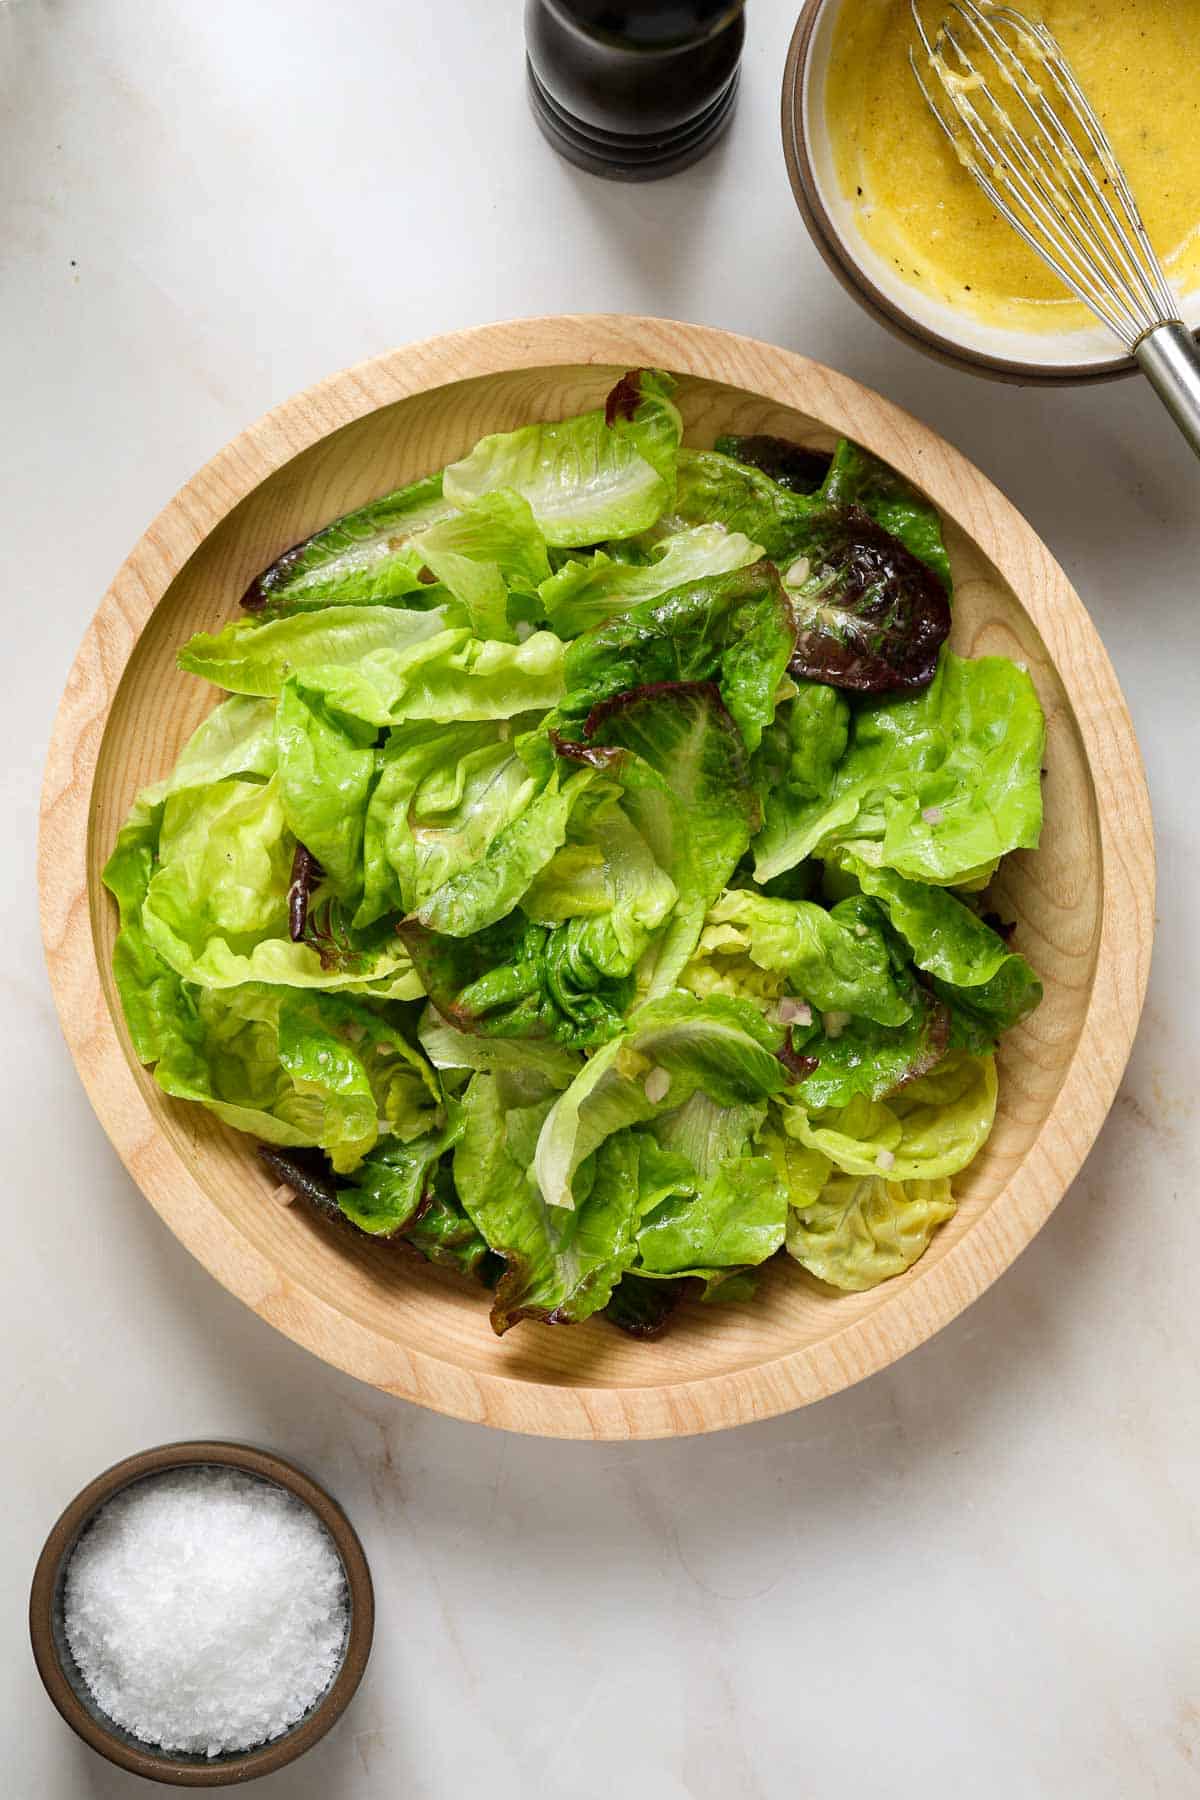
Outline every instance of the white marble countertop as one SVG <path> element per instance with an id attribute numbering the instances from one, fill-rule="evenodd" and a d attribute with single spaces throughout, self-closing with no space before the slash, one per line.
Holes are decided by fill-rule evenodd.
<path id="1" fill-rule="evenodd" d="M 1200 472 L 1140 385 L 1061 393 L 1005 389 L 948 372 L 900 346 L 851 306 L 808 244 L 790 196 L 777 135 L 778 86 L 796 0 L 753 0 L 740 111 L 728 141 L 695 171 L 648 188 L 603 184 L 556 161 L 526 115 L 518 0 L 350 0 L 0 0 L 3 608 L 4 1107 L 8 1201 L 0 1279 L 7 1492 L 0 1540 L 3 1792 L 14 1800 L 102 1800 L 146 1791 L 78 1745 L 43 1697 L 27 1647 L 23 1608 L 36 1551 L 58 1510 L 94 1472 L 135 1449 L 177 1436 L 228 1435 L 281 1448 L 328 1482 L 358 1524 L 374 1567 L 380 1611 L 375 1653 L 355 1707 L 313 1755 L 262 1788 L 290 1800 L 441 1800 L 650 1792 L 660 1799 L 1168 1800 L 1200 1791 L 1200 1680 L 1196 1652 L 1200 1211 L 1195 1198 L 1199 859 L 1195 826 Z M 339 1376 L 259 1322 L 194 1263 L 139 1196 L 94 1119 L 60 1037 L 43 968 L 33 903 L 35 812 L 48 730 L 72 654 L 111 572 L 164 500 L 247 421 L 320 375 L 403 341 L 499 316 L 582 310 L 635 310 L 717 323 L 816 355 L 915 410 L 973 457 L 1024 510 L 1072 574 L 1111 651 L 1141 732 L 1156 808 L 1161 860 L 1160 928 L 1149 1005 L 1130 1072 L 1097 1149 L 1046 1230 L 1003 1280 L 950 1329 L 885 1374 L 808 1411 L 706 1440 L 598 1448 L 522 1439 L 440 1419 Z"/>

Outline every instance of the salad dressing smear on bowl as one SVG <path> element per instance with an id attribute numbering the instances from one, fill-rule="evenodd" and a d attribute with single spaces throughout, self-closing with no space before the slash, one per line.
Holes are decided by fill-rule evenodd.
<path id="1" fill-rule="evenodd" d="M 994 326 L 1023 330 L 1069 330 L 1089 324 L 1088 313 L 990 205 L 932 118 L 908 64 L 913 27 L 908 0 L 842 0 L 834 36 L 824 101 L 838 184 L 854 203 L 855 223 L 865 241 L 911 285 Z M 1194 74 L 1200 0 L 1042 0 L 1024 9 L 1054 32 L 1108 132 L 1140 204 L 1147 229 L 1176 290 L 1186 295 L 1200 284 L 1200 83 Z M 922 13 L 932 38 L 943 13 L 938 0 L 928 0 Z"/>

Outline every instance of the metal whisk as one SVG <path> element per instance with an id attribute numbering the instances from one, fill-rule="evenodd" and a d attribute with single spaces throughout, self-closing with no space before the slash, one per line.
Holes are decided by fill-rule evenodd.
<path id="1" fill-rule="evenodd" d="M 1200 456 L 1200 352 L 1185 324 L 1145 228 L 1134 195 L 1103 128 L 1052 33 L 1011 6 L 954 0 L 931 41 L 916 0 L 909 0 L 921 45 L 910 48 L 910 63 L 924 97 L 960 159 L 998 211 L 1137 360 L 1195 452 Z"/>

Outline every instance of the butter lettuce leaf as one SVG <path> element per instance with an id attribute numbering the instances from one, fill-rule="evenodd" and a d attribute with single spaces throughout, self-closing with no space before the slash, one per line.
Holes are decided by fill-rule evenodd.
<path id="1" fill-rule="evenodd" d="M 288 678 L 316 668 L 341 667 L 352 669 L 360 660 L 379 652 L 398 657 L 432 638 L 440 639 L 454 627 L 464 627 L 463 610 L 455 605 L 426 610 L 363 604 L 348 604 L 264 619 L 246 618 L 232 622 L 216 634 L 197 633 L 178 651 L 179 668 L 200 676 L 229 691 L 256 696 L 278 696 Z"/>
<path id="2" fill-rule="evenodd" d="M 933 1180 L 956 1174 L 968 1165 L 985 1143 L 994 1123 L 997 1089 L 994 1059 L 954 1049 L 929 1073 L 881 1101 L 857 1094 L 847 1105 L 811 1112 L 801 1103 L 783 1106 L 783 1128 L 805 1146 L 823 1153 L 843 1173 L 859 1176 L 883 1176 L 890 1181 Z"/>
<path id="3" fill-rule="evenodd" d="M 498 488 L 429 527 L 413 540 L 413 548 L 425 565 L 465 609 L 471 629 L 478 638 L 516 641 L 509 617 L 509 592 L 532 598 L 550 574 L 546 545 L 527 501 L 517 494 Z"/>
<path id="4" fill-rule="evenodd" d="M 761 559 L 763 549 L 742 534 L 715 524 L 686 529 L 655 544 L 650 561 L 643 565 L 620 561 L 601 550 L 584 560 L 570 560 L 540 586 L 539 595 L 550 625 L 561 638 L 571 638 L 641 603 L 658 599 L 691 582 L 743 568 Z"/>
<path id="5" fill-rule="evenodd" d="M 596 1157 L 578 1207 L 572 1211 L 546 1203 L 527 1175 L 529 1146 L 545 1108 L 503 1109 L 494 1076 L 477 1074 L 464 1099 L 464 1131 L 454 1153 L 454 1182 L 464 1209 L 492 1250 L 504 1258 L 505 1271 L 497 1286 L 490 1318 L 498 1336 L 525 1317 L 552 1323 L 579 1322 L 604 1307 L 636 1252 L 634 1239 L 640 1203 L 637 1143 L 628 1132 L 611 1138 Z"/>
<path id="6" fill-rule="evenodd" d="M 563 421 L 530 425 L 482 439 L 467 457 L 445 469 L 444 495 L 461 507 L 501 487 L 524 496 L 548 545 L 574 547 L 633 536 L 653 525 L 673 497 L 676 453 L 682 430 L 681 418 L 669 395 L 674 383 L 659 371 L 641 370 L 624 377 L 610 396 L 605 408 Z"/>
<path id="7" fill-rule="evenodd" d="M 844 1291 L 863 1292 L 905 1271 L 923 1255 L 936 1228 L 953 1216 L 956 1208 L 948 1178 L 899 1181 L 837 1173 L 828 1178 L 817 1198 L 789 1211 L 786 1235 L 786 1250 L 803 1266 L 821 1280 Z"/>
<path id="8" fill-rule="evenodd" d="M 566 696 L 561 705 L 559 730 L 572 737 L 595 735 L 589 717 L 604 703 L 642 686 L 714 680 L 749 749 L 754 750 L 774 717 L 776 693 L 795 645 L 795 620 L 773 564 L 762 560 L 750 567 L 685 585 L 661 599 L 641 603 L 574 640 L 567 650 L 564 668 Z"/>
<path id="9" fill-rule="evenodd" d="M 703 683 L 636 689 L 607 706 L 591 723 L 598 742 L 583 748 L 560 742 L 561 753 L 598 764 L 622 784 L 622 809 L 650 849 L 657 867 L 669 876 L 676 890 L 675 908 L 647 948 L 638 970 L 639 992 L 649 999 L 669 992 L 696 947 L 706 911 L 745 852 L 760 815 L 740 737 L 714 686 Z"/>
<path id="10" fill-rule="evenodd" d="M 930 975 L 932 991 L 949 1009 L 952 1021 L 951 1042 L 979 1053 L 994 1048 L 1000 1034 L 1028 1016 L 1042 1000 L 1042 984 L 1028 963 L 960 899 L 946 890 L 917 883 L 855 855 L 850 847 L 835 853 L 836 868 L 855 877 L 865 894 L 875 897 L 908 947 L 916 966 Z"/>
<path id="11" fill-rule="evenodd" d="M 838 845 L 854 840 L 857 851 L 914 880 L 951 886 L 1015 848 L 1037 846 L 1042 820 L 1041 769 L 1045 722 L 1029 675 L 1004 658 L 962 659 L 944 649 L 935 679 L 925 692 L 912 698 L 862 705 L 854 714 L 849 744 L 825 796 L 805 802 L 784 788 L 768 798 L 764 827 L 755 844 L 755 877 L 760 882 L 771 880 L 811 855 L 828 856 Z"/>
<path id="12" fill-rule="evenodd" d="M 420 589 L 421 556 L 411 550 L 412 537 L 455 511 L 452 503 L 443 497 L 441 475 L 437 473 L 395 491 L 339 519 L 287 551 L 251 583 L 241 602 L 250 613 L 268 611 L 274 615 L 335 604 L 361 604 L 403 599 Z"/>

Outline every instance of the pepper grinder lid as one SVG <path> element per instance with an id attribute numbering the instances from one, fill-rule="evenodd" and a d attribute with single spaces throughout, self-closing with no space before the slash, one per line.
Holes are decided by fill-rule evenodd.
<path id="1" fill-rule="evenodd" d="M 525 0 L 528 93 L 536 121 L 551 145 L 571 163 L 611 179 L 650 180 L 676 172 L 705 154 L 729 124 L 736 100 L 744 27 L 744 0 Z"/>

